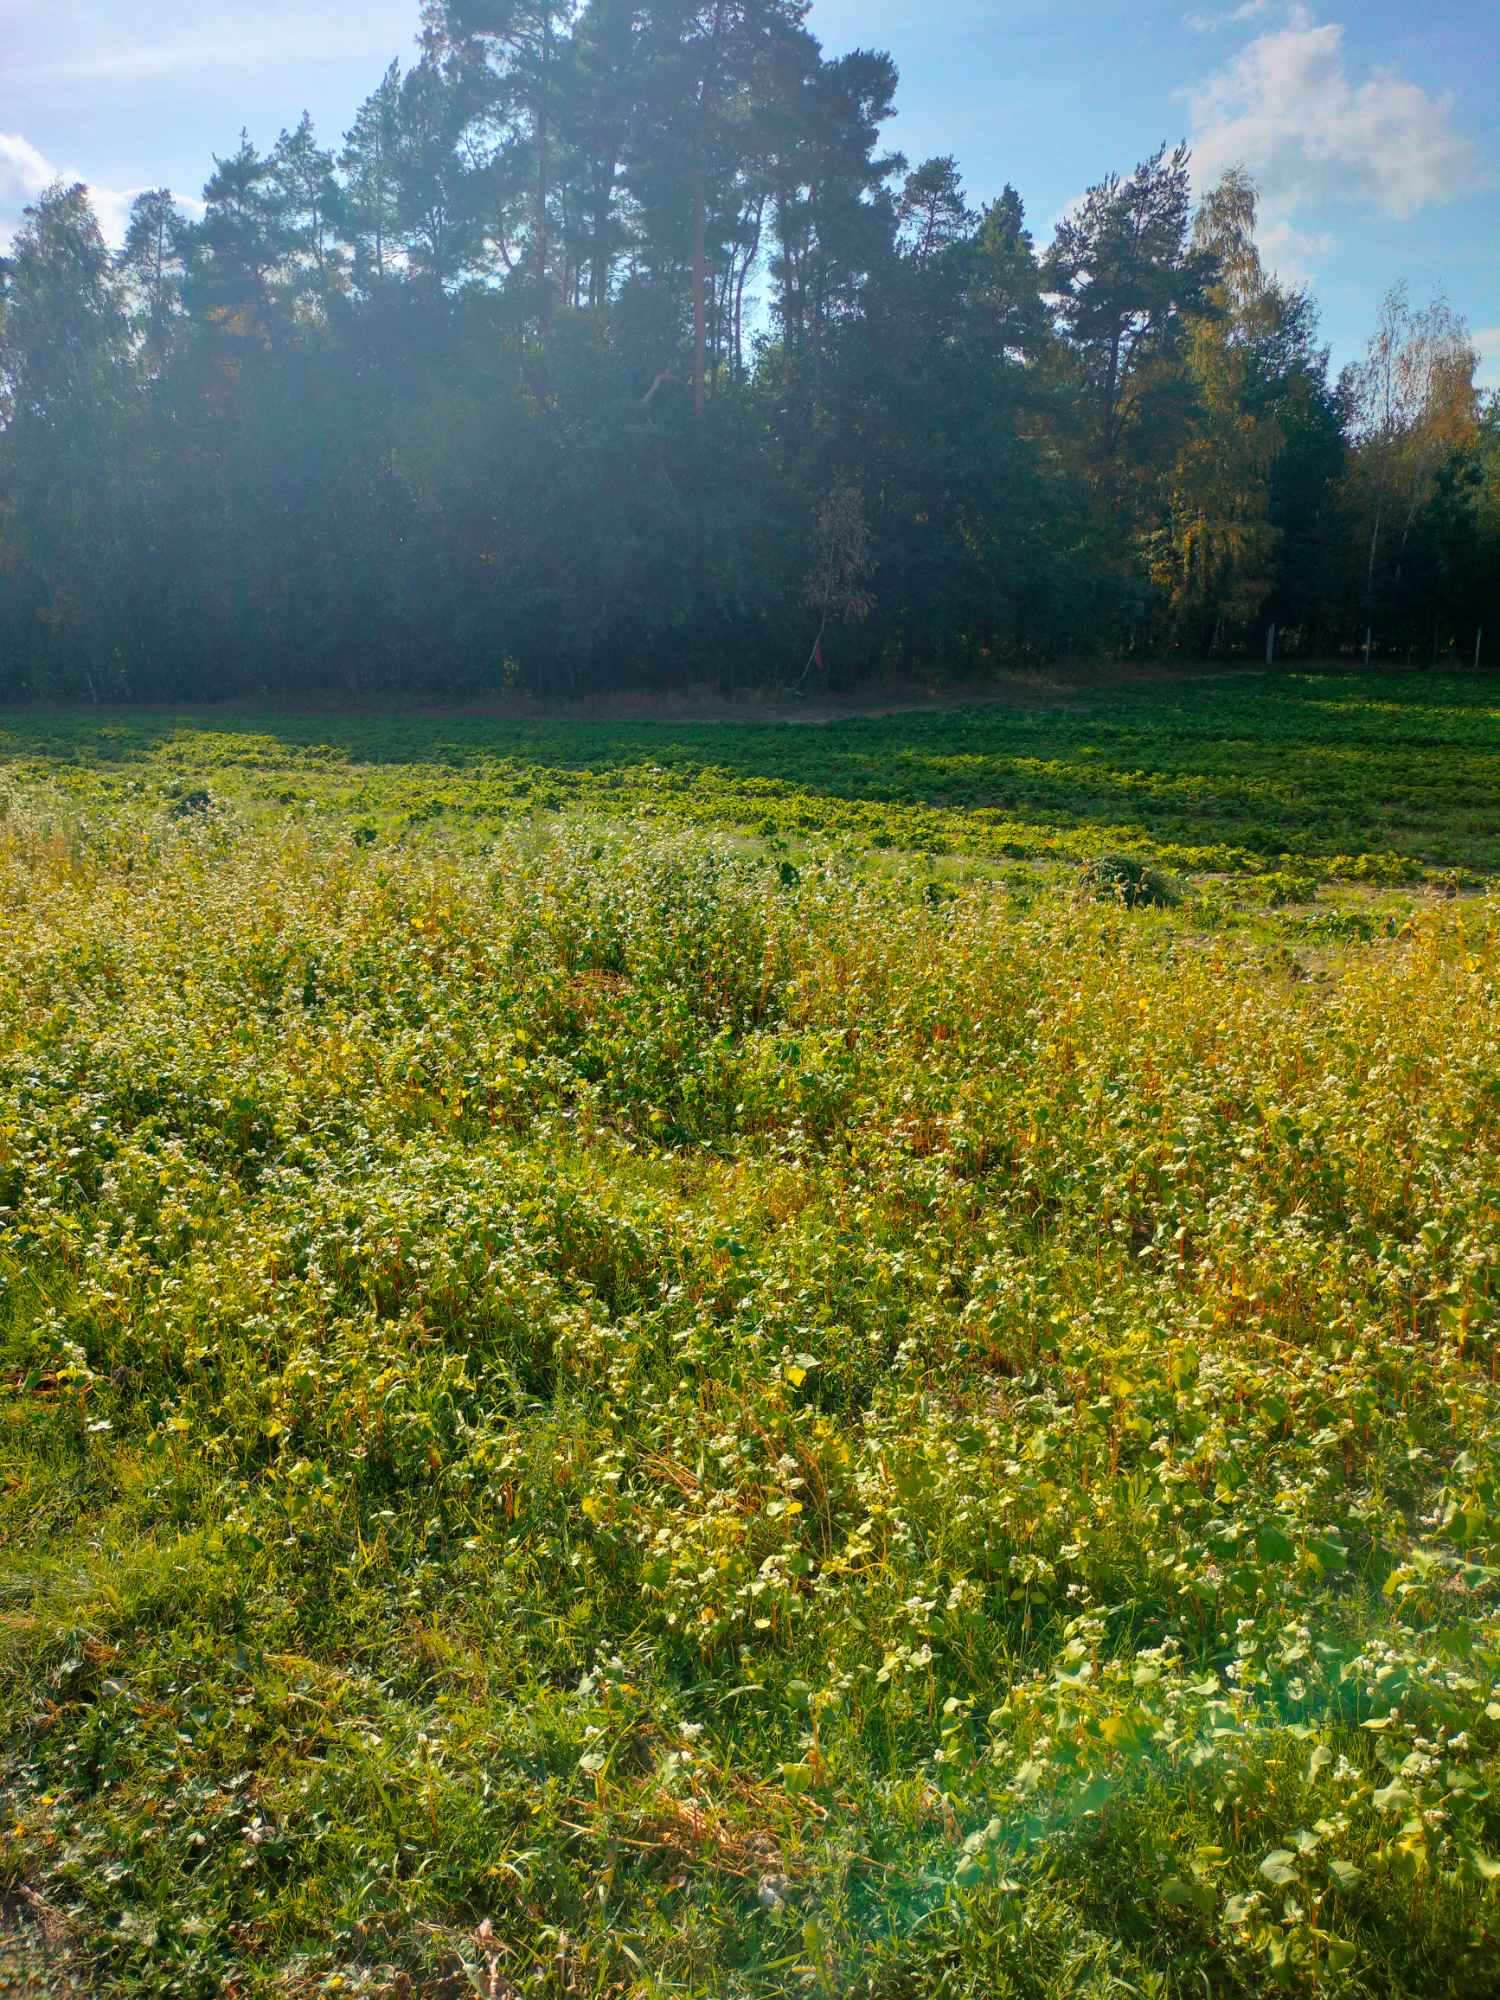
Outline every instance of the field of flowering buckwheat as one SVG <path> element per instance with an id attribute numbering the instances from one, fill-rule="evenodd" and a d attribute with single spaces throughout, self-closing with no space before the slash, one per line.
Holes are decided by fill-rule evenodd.
<path id="1" fill-rule="evenodd" d="M 23 1947 L 97 1994 L 751 2000 L 1174 2000 L 1207 1995 L 1478 1996 L 1500 1994 L 1500 912 L 1500 699 L 1482 682 L 1326 676 L 1146 690 L 1070 709 L 782 728 L 9 715 L 0 729 L 0 1900 Z"/>

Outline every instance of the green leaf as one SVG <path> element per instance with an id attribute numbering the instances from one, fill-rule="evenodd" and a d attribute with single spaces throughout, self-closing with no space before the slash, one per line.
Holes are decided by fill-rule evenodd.
<path id="1" fill-rule="evenodd" d="M 1168 1907 L 1194 1910 L 1207 1915 L 1216 1905 L 1217 1898 L 1210 1885 L 1173 1875 L 1165 1879 L 1159 1889 L 1159 1898 Z"/>
<path id="2" fill-rule="evenodd" d="M 1199 1373 L 1199 1358 L 1195 1350 L 1189 1347 L 1178 1349 L 1171 1359 L 1170 1369 L 1173 1386 L 1179 1391 L 1186 1391 L 1197 1381 Z"/>
<path id="3" fill-rule="evenodd" d="M 1296 1553 L 1296 1543 L 1281 1523 L 1267 1522 L 1261 1525 L 1257 1532 L 1257 1548 L 1263 1560 L 1269 1563 L 1281 1563 L 1291 1561 Z"/>

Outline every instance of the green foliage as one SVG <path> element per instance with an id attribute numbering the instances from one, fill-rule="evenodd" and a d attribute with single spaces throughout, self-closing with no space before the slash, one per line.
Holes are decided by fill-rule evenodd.
<path id="1" fill-rule="evenodd" d="M 1161 872 L 1131 856 L 1105 855 L 1087 861 L 1080 871 L 1078 879 L 1081 892 L 1097 901 L 1115 901 L 1127 908 L 1146 907 L 1172 907 L 1180 901 L 1179 893 Z"/>
<path id="2" fill-rule="evenodd" d="M 1500 1392 L 1496 1386 L 1500 939 L 1494 902 L 1416 884 L 1399 848 L 1371 845 L 1356 883 L 1334 864 L 1381 815 L 1468 867 L 1489 854 L 1475 795 L 1495 738 L 1473 689 L 1426 679 L 1309 682 L 1288 702 L 1234 683 L 1059 712 L 777 731 L 31 717 L 6 729 L 0 890 L 0 1893 L 44 1918 L 87 1990 L 144 1995 L 968 1996 L 1473 1995 L 1491 1991 L 1500 1830 Z M 1205 799 L 1259 817 L 1277 854 L 1150 915 L 1073 894 L 1098 799 L 1140 801 L 1132 847 Z M 991 787 L 1031 764 L 1071 771 L 1073 814 L 1013 824 L 1033 863 L 997 872 Z M 1363 924 L 1287 949 L 1281 890 Z M 1318 718 L 1325 826 L 1298 785 L 1296 701 Z M 1236 804 L 1218 753 L 1232 739 L 1251 788 Z M 1152 785 L 1144 742 L 1176 760 Z"/>
<path id="3" fill-rule="evenodd" d="M 535 722 L 389 716 L 113 714 L 107 720 L 46 708 L 0 717 L 0 756 L 90 802 L 208 790 L 214 808 L 284 806 L 400 841 L 436 820 L 482 838 L 513 820 L 566 805 L 615 822 L 750 830 L 797 843 L 819 835 L 871 849 L 1081 861 L 1103 852 L 1128 851 L 1175 872 L 1257 878 L 1272 901 L 1293 882 L 1385 886 L 1464 869 L 1474 884 L 1500 872 L 1500 841 L 1490 803 L 1500 785 L 1500 709 L 1484 679 L 1321 672 L 1188 680 L 1035 697 L 1023 706 L 857 719 L 818 725 Z"/>
<path id="4" fill-rule="evenodd" d="M 1440 304 L 1418 315 L 1394 292 L 1365 364 L 1331 385 L 1312 300 L 1263 277 L 1255 249 L 1256 189 L 1234 169 L 1192 211 L 1187 150 L 1165 150 L 1089 189 L 1040 250 L 1014 187 L 976 213 L 951 156 L 908 164 L 881 143 L 899 81 L 889 54 L 824 55 L 797 0 L 723 0 L 723 4 L 433 0 L 413 67 L 392 64 L 336 149 L 321 147 L 306 116 L 264 151 L 246 133 L 214 163 L 194 218 L 165 189 L 142 192 L 112 260 L 82 187 L 44 190 L 0 265 L 0 699 L 491 695 L 503 686 L 548 699 L 630 687 L 855 685 L 919 675 L 982 685 L 1002 669 L 1112 655 L 1261 656 L 1270 622 L 1283 659 L 1377 651 L 1465 660 L 1496 612 L 1495 414 L 1476 393 L 1467 330 Z"/>

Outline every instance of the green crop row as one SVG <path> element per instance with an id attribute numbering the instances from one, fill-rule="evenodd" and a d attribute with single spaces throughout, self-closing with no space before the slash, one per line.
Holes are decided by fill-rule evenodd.
<path id="1" fill-rule="evenodd" d="M 0 758 L 31 774 L 59 776 L 78 800 L 193 793 L 360 821 L 386 836 L 439 819 L 462 828 L 491 828 L 518 815 L 572 809 L 665 826 L 744 827 L 783 837 L 838 838 L 908 849 L 1073 859 L 1125 844 L 1185 870 L 1266 873 L 1294 858 L 1323 879 L 1415 879 L 1431 869 L 1500 874 L 1500 694 L 1483 678 L 1323 673 L 1245 676 L 1111 691 L 1037 707 L 858 719 L 820 725 L 514 722 L 400 717 L 98 716 L 42 711 L 12 714 L 0 727 Z"/>

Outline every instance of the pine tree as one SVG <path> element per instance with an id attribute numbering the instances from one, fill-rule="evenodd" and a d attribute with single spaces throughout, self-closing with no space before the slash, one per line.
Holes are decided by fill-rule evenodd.
<path id="1" fill-rule="evenodd" d="M 336 180 L 334 155 L 316 144 L 310 116 L 305 112 L 295 129 L 282 132 L 269 161 L 269 178 L 281 234 L 286 288 L 291 297 L 326 307 L 345 282 L 345 260 L 337 238 L 343 199 Z"/>
<path id="2" fill-rule="evenodd" d="M 402 82 L 400 63 L 392 61 L 376 91 L 361 106 L 345 138 L 338 163 L 341 174 L 339 211 L 345 240 L 352 246 L 354 283 L 363 293 L 379 292 L 386 283 L 400 228 L 400 174 Z"/>
<path id="3" fill-rule="evenodd" d="M 127 688 L 128 642 L 112 592 L 128 562 L 135 508 L 122 482 L 134 370 L 126 301 L 85 187 L 57 183 L 26 209 L 10 253 L 0 264 L 0 589 L 11 628 L 23 637 L 13 654 L 7 692 L 83 692 L 96 699 Z"/>
<path id="4" fill-rule="evenodd" d="M 156 373 L 164 363 L 174 326 L 182 319 L 185 272 L 184 245 L 187 234 L 187 223 L 170 189 L 156 189 L 139 194 L 133 202 L 124 241 L 115 262 L 126 284 L 136 328 L 143 345 L 149 368 Z"/>
<path id="5" fill-rule="evenodd" d="M 1077 211 L 1061 220 L 1044 264 L 1044 288 L 1057 297 L 1058 326 L 1074 357 L 1085 398 L 1092 464 L 1109 507 L 1118 507 L 1121 495 L 1121 461 L 1157 364 L 1174 362 L 1187 319 L 1205 310 L 1213 258 L 1189 245 L 1190 190 L 1188 150 L 1183 144 L 1169 154 L 1164 146 L 1124 178 L 1113 175 L 1088 190 Z"/>
<path id="6" fill-rule="evenodd" d="M 1213 655 L 1224 627 L 1244 628 L 1256 617 L 1270 594 L 1277 533 L 1270 519 L 1271 474 L 1284 440 L 1272 416 L 1255 407 L 1250 391 L 1255 365 L 1253 339 L 1274 308 L 1256 246 L 1257 193 L 1247 175 L 1233 168 L 1205 195 L 1192 227 L 1194 250 L 1211 261 L 1215 274 L 1204 293 L 1207 311 L 1188 316 L 1182 360 L 1197 403 L 1191 426 L 1167 481 L 1167 517 L 1156 538 L 1155 578 L 1167 594 L 1169 614 L 1180 636 Z"/>

